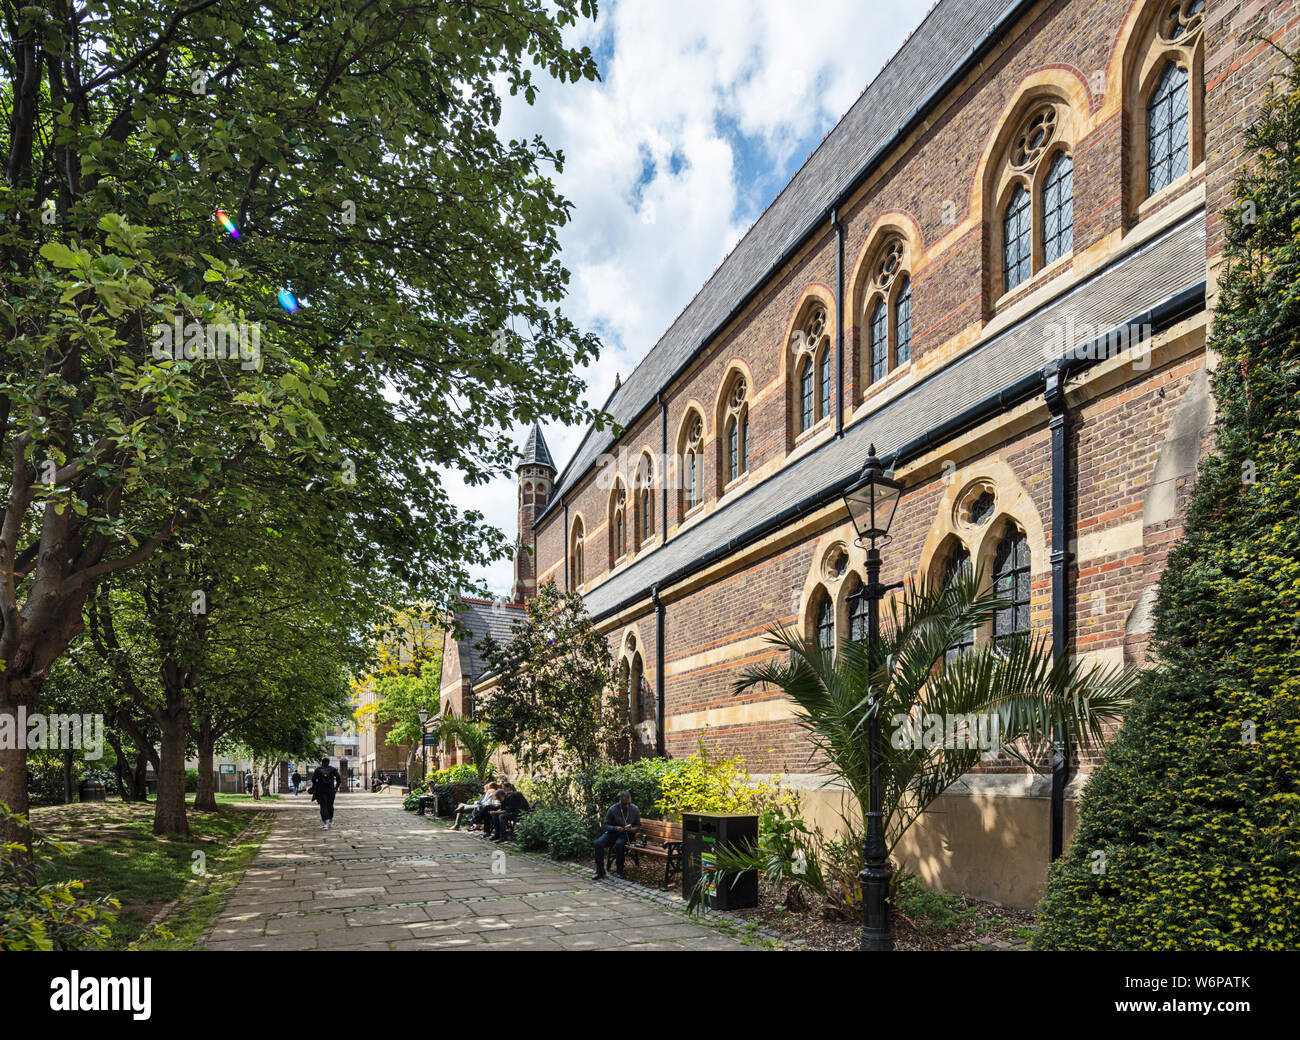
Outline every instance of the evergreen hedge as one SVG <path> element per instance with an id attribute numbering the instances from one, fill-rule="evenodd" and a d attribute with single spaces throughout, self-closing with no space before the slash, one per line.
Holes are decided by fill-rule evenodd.
<path id="1" fill-rule="evenodd" d="M 1238 204 L 1227 215 L 1227 236 L 1211 345 L 1220 358 L 1213 381 L 1217 409 L 1214 454 L 1205 461 L 1190 504 L 1184 537 L 1172 553 L 1159 589 L 1151 648 L 1153 667 L 1104 764 L 1087 784 L 1074 842 L 1051 870 L 1034 947 L 1041 949 L 1279 949 L 1300 947 L 1300 608 L 1300 61 L 1292 60 L 1285 87 L 1273 92 L 1248 134 L 1248 161 L 1234 188 Z"/>

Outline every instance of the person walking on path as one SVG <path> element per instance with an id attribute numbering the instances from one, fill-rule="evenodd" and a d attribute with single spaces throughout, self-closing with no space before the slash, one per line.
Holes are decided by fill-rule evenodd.
<path id="1" fill-rule="evenodd" d="M 633 839 L 640 828 L 639 808 L 632 802 L 631 792 L 625 791 L 619 795 L 619 802 L 609 808 L 602 826 L 602 833 L 595 843 L 596 871 L 593 880 L 600 880 L 606 876 L 607 851 L 612 844 L 616 860 L 618 877 L 624 877 L 626 844 Z"/>
<path id="2" fill-rule="evenodd" d="M 311 779 L 312 796 L 318 802 L 322 821 L 322 829 L 329 829 L 334 816 L 334 804 L 336 792 L 343 782 L 338 770 L 330 764 L 329 756 L 321 759 L 321 764 L 313 772 Z"/>
<path id="3" fill-rule="evenodd" d="M 293 793 L 297 796 L 303 778 L 296 768 L 290 779 Z"/>

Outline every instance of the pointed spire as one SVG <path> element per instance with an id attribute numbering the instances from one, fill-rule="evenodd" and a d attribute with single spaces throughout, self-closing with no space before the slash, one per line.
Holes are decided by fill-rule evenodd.
<path id="1" fill-rule="evenodd" d="M 526 465 L 537 465 L 547 467 L 554 471 L 555 467 L 550 453 L 539 425 L 534 422 L 522 452 L 522 456 L 516 469 Z"/>

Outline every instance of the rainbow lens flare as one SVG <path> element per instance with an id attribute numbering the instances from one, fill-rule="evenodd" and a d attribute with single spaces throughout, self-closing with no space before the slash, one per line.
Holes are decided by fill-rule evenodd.
<path id="1" fill-rule="evenodd" d="M 282 289 L 278 295 L 278 300 L 281 307 L 288 313 L 293 313 L 297 311 L 299 306 L 298 300 L 294 294 L 287 289 Z"/>
<path id="2" fill-rule="evenodd" d="M 239 239 L 239 231 L 235 224 L 223 210 L 216 210 L 215 217 L 232 238 Z"/>

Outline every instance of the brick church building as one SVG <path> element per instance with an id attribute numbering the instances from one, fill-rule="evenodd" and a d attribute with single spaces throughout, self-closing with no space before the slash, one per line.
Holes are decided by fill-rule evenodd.
<path id="1" fill-rule="evenodd" d="M 622 432 L 591 430 L 561 471 L 534 429 L 519 469 L 520 522 L 515 604 L 547 580 L 580 591 L 622 666 L 628 702 L 648 754 L 690 755 L 701 742 L 828 799 L 786 697 L 775 691 L 732 694 L 738 673 L 774 650 L 764 640 L 770 626 L 795 626 L 828 645 L 859 634 L 864 621 L 855 605 L 865 562 L 842 498 L 872 445 L 906 487 L 883 552 L 885 583 L 970 562 L 1016 598 L 979 639 L 1042 633 L 1087 661 L 1142 665 L 1156 583 L 1175 538 L 1213 419 L 1206 340 L 1226 209 L 1248 126 L 1285 50 L 1300 47 L 1300 11 L 1292 0 L 940 0 L 606 404 Z M 944 797 L 898 848 L 898 859 L 933 883 L 1024 906 L 1040 895 L 1051 849 L 1051 779 L 995 757 Z M 508 625 L 519 608 L 478 604 L 469 626 Z M 1065 805 L 1065 836 L 1090 761 L 1074 763 Z M 469 694 L 475 683 L 460 665 L 443 680 Z"/>

